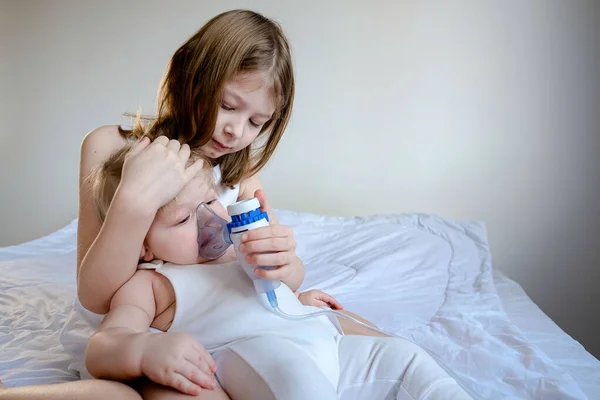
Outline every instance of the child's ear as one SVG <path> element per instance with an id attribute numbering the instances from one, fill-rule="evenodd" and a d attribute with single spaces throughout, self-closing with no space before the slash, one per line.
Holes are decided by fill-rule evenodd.
<path id="1" fill-rule="evenodd" d="M 151 261 L 154 259 L 154 255 L 153 254 L 148 248 L 146 243 L 144 242 L 141 248 L 140 252 L 139 259 L 147 262 Z"/>

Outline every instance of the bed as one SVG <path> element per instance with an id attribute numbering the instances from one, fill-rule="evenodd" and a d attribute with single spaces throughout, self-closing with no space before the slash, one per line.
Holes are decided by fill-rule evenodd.
<path id="1" fill-rule="evenodd" d="M 484 224 L 476 221 L 451 221 L 433 215 L 407 214 L 344 218 L 277 210 L 276 214 L 280 222 L 293 227 L 298 244 L 297 253 L 306 263 L 307 275 L 301 289 L 319 288 L 332 294 L 349 310 L 364 316 L 386 330 L 415 342 L 434 354 L 466 385 L 484 399 L 600 399 L 600 362 L 563 331 L 532 302 L 518 284 L 492 268 L 490 252 Z M 7 387 L 71 381 L 79 377 L 67 368 L 70 361 L 59 343 L 58 334 L 70 311 L 75 293 L 76 221 L 45 237 L 14 246 L 0 248 L 0 378 Z"/>

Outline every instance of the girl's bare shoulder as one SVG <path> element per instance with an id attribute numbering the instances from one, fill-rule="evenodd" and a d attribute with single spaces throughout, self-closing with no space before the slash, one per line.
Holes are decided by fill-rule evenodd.
<path id="1" fill-rule="evenodd" d="M 106 160 L 111 154 L 125 145 L 128 141 L 120 132 L 117 125 L 106 125 L 97 128 L 86 134 L 81 145 L 81 169 L 86 170 L 90 169 Z"/>

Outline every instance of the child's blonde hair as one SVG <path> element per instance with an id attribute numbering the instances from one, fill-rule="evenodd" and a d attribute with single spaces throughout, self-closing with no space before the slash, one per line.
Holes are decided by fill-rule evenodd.
<path id="1" fill-rule="evenodd" d="M 100 221 L 104 222 L 107 213 L 116 191 L 121 181 L 123 166 L 127 156 L 135 144 L 127 144 L 122 148 L 113 153 L 109 158 L 92 171 L 90 175 L 93 202 L 97 216 L 99 217 Z M 211 185 L 216 189 L 213 171 L 209 160 L 202 156 L 192 156 L 188 161 L 187 166 L 199 159 L 203 160 L 203 172 Z"/>
<path id="2" fill-rule="evenodd" d="M 263 125 L 259 137 L 268 132 L 268 136 L 260 146 L 249 146 L 235 153 L 225 155 L 214 161 L 221 166 L 221 185 L 231 186 L 261 170 L 269 160 L 279 142 L 291 116 L 295 85 L 289 44 L 280 26 L 275 22 L 258 13 L 247 10 L 232 10 L 218 15 L 210 20 L 174 53 L 162 82 L 158 96 L 158 115 L 154 121 L 144 127 L 140 122 L 132 131 L 120 129 L 123 135 L 139 139 L 144 135 L 153 140 L 160 135 L 189 144 L 193 152 L 210 141 L 214 131 L 225 83 L 239 73 L 261 72 L 274 90 L 275 111 L 273 117 Z"/>

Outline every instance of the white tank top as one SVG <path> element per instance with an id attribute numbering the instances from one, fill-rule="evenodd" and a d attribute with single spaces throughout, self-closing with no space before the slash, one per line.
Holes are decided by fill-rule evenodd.
<path id="1" fill-rule="evenodd" d="M 336 382 L 339 375 L 338 338 L 343 334 L 336 319 L 324 316 L 298 321 L 288 320 L 274 313 L 264 295 L 258 295 L 251 280 L 243 270 L 238 261 L 227 264 L 214 264 L 178 265 L 167 263 L 153 262 L 152 267 L 171 282 L 176 296 L 176 311 L 169 332 L 185 332 L 191 335 L 211 353 L 251 338 L 264 337 L 268 341 L 270 336 L 288 340 L 291 346 L 295 346 L 313 360 L 332 382 Z M 302 315 L 320 310 L 314 307 L 303 306 L 288 286 L 282 284 L 275 290 L 280 309 L 289 314 Z"/>
<path id="2" fill-rule="evenodd" d="M 237 202 L 237 200 L 239 195 L 240 185 L 239 183 L 235 185 L 231 188 L 225 187 L 220 184 L 221 180 L 221 173 L 220 166 L 216 165 L 213 169 L 214 174 L 215 178 L 215 182 L 217 182 L 218 191 L 217 195 L 220 203 L 222 204 L 225 209 L 227 206 Z"/>

